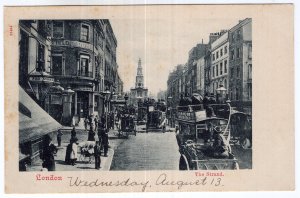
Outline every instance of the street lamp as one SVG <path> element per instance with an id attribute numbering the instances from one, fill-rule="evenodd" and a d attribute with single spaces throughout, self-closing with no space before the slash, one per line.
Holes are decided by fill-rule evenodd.
<path id="1" fill-rule="evenodd" d="M 227 89 L 225 88 L 224 87 L 221 83 L 219 86 L 220 87 L 216 89 L 216 91 L 218 95 L 217 99 L 219 103 L 220 102 L 221 103 L 222 100 L 222 102 L 222 104 L 225 100 L 225 97 Z M 221 102 L 219 96 L 221 96 L 222 99 Z"/>

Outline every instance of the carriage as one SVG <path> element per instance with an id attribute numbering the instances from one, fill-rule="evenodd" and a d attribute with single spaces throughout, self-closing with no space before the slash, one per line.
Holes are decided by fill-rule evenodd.
<path id="1" fill-rule="evenodd" d="M 120 124 L 118 132 L 118 136 L 119 138 L 123 137 L 128 138 L 130 134 L 131 135 L 135 135 L 136 137 L 136 126 L 134 120 L 134 116 L 129 114 L 123 114 L 120 118 Z"/>
<path id="2" fill-rule="evenodd" d="M 146 126 L 147 130 L 151 129 L 158 130 L 165 132 L 166 130 L 166 116 L 165 112 L 158 110 L 152 110 L 154 111 L 149 111 L 147 117 L 147 121 Z"/>
<path id="3" fill-rule="evenodd" d="M 176 130 L 176 136 L 180 154 L 179 167 L 180 170 L 214 170 L 235 169 L 239 169 L 239 165 L 236 158 L 232 153 L 230 143 L 230 129 L 229 125 L 230 121 L 230 105 L 223 105 L 212 107 L 203 108 L 203 105 L 188 105 L 186 106 L 179 106 L 177 109 L 177 117 L 178 127 Z M 218 128 L 220 135 L 225 138 L 223 139 L 228 151 L 228 155 L 225 158 L 212 155 L 208 152 L 212 146 L 215 140 L 212 137 L 213 130 Z M 226 114 L 229 115 L 228 119 L 224 118 Z M 215 113 L 214 109 L 219 109 Z M 224 116 L 216 116 L 220 114 Z"/>

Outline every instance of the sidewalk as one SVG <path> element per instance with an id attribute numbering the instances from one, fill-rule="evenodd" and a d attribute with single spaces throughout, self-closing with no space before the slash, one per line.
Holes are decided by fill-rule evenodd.
<path id="1" fill-rule="evenodd" d="M 90 170 L 88 171 L 94 170 L 99 171 L 95 169 L 94 157 L 92 157 L 92 161 L 93 162 L 89 163 L 89 158 L 80 155 L 80 151 L 78 146 L 78 158 L 75 166 L 66 164 L 65 161 L 66 148 L 69 142 L 71 134 L 70 134 L 72 127 L 63 127 L 62 129 L 63 133 L 61 147 L 58 147 L 58 151 L 55 157 L 56 167 L 56 171 L 75 171 Z M 101 159 L 101 165 L 100 171 L 105 171 L 109 171 L 114 155 L 114 149 L 125 139 L 118 139 L 116 135 L 118 131 L 114 130 L 110 130 L 109 135 L 109 144 L 108 157 L 104 157 L 102 152 Z M 77 129 L 76 127 L 77 137 L 79 143 L 87 141 L 88 133 L 83 129 Z M 41 171 L 42 167 L 42 160 L 38 159 L 40 160 L 35 161 L 32 165 L 28 166 L 28 171 Z M 52 139 L 54 144 L 57 145 L 56 137 L 56 133 L 52 133 Z M 96 133 L 95 139 L 98 140 L 98 137 Z"/>

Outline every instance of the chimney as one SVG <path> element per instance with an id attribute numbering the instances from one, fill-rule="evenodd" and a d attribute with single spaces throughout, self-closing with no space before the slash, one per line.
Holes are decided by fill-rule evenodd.
<path id="1" fill-rule="evenodd" d="M 203 43 L 203 37 L 202 39 L 202 45 Z"/>

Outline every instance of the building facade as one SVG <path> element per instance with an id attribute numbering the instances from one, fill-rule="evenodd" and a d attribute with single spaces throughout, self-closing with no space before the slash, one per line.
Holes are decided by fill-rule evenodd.
<path id="1" fill-rule="evenodd" d="M 44 110 L 49 112 L 49 108 L 47 104 L 48 98 L 48 94 L 50 89 L 54 84 L 54 77 L 51 73 L 51 35 L 52 31 L 51 27 L 51 22 L 43 20 L 20 20 L 19 23 L 19 84 L 32 98 L 37 103 L 41 106 Z"/>
<path id="2" fill-rule="evenodd" d="M 229 74 L 230 78 L 229 87 L 229 94 L 230 98 L 236 106 L 244 106 L 248 103 L 250 104 L 252 101 L 252 19 L 248 18 L 240 21 L 237 25 L 230 29 L 229 34 Z"/>
<path id="3" fill-rule="evenodd" d="M 229 59 L 228 61 L 229 53 L 229 49 L 228 32 L 222 31 L 220 33 L 220 37 L 214 41 L 211 45 L 211 70 L 210 75 L 211 73 L 211 79 L 210 83 L 211 89 L 210 87 L 211 93 L 217 94 L 216 93 L 216 89 L 218 89 L 220 85 L 223 85 L 228 91 L 228 79 Z"/>
<path id="4" fill-rule="evenodd" d="M 138 62 L 137 73 L 135 83 L 135 87 L 130 89 L 130 104 L 131 104 L 137 107 L 139 101 L 144 101 L 148 96 L 148 90 L 144 85 L 144 77 L 142 67 L 141 60 L 140 58 Z"/>
<path id="5" fill-rule="evenodd" d="M 19 83 L 53 117 L 58 121 L 64 124 L 76 124 L 85 117 L 92 114 L 99 115 L 104 113 L 104 98 L 103 91 L 108 90 L 113 94 L 121 88 L 116 85 L 121 84 L 117 78 L 117 69 L 116 52 L 117 42 L 111 26 L 109 20 L 49 20 L 45 21 L 39 20 L 37 21 L 20 21 L 20 69 Z"/>

